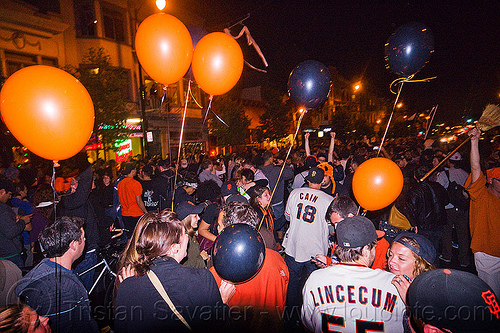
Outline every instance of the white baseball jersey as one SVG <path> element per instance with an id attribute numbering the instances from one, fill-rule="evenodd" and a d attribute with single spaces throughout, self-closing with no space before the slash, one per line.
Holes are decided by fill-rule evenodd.
<path id="1" fill-rule="evenodd" d="M 328 225 L 325 216 L 333 197 L 320 190 L 309 188 L 299 188 L 292 191 L 288 199 L 285 212 L 286 219 L 290 221 L 290 226 L 283 241 L 283 245 L 285 249 L 285 253 L 292 257 L 298 262 L 302 262 L 309 261 L 311 256 L 318 254 L 326 255 L 328 250 Z"/>
<path id="2" fill-rule="evenodd" d="M 302 322 L 310 330 L 314 332 L 352 332 L 357 333 L 380 332 L 403 332 L 403 321 L 405 306 L 396 289 L 391 283 L 394 274 L 378 269 L 371 269 L 367 267 L 341 264 L 337 264 L 326 268 L 318 270 L 311 274 L 305 284 L 303 291 Z"/>

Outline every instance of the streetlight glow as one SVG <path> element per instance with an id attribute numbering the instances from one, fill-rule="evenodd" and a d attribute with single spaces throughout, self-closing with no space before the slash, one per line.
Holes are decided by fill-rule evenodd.
<path id="1" fill-rule="evenodd" d="M 156 5 L 159 10 L 163 10 L 166 6 L 166 0 L 156 0 Z"/>
<path id="2" fill-rule="evenodd" d="M 401 102 L 396 105 L 397 108 L 401 108 L 403 105 L 403 103 Z"/>
<path id="3" fill-rule="evenodd" d="M 359 82 L 354 85 L 354 90 L 357 91 L 361 88 L 361 83 Z"/>

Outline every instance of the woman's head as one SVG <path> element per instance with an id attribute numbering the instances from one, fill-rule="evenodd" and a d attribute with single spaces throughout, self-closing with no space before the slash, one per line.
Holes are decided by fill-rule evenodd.
<path id="1" fill-rule="evenodd" d="M 257 206 L 266 207 L 269 203 L 271 199 L 271 194 L 269 188 L 264 186 L 257 186 L 253 192 L 252 194 L 251 201 L 251 205 L 253 206 Z"/>
<path id="2" fill-rule="evenodd" d="M 48 324 L 49 318 L 38 315 L 36 311 L 32 309 L 27 305 L 23 304 L 13 304 L 8 306 L 0 308 L 0 332 L 23 333 L 51 332 L 50 326 Z"/>
<path id="3" fill-rule="evenodd" d="M 187 216 L 181 221 L 184 226 L 186 231 L 189 236 L 194 236 L 198 227 L 198 223 L 200 219 L 199 215 L 197 214 L 191 214 Z"/>
<path id="4" fill-rule="evenodd" d="M 432 264 L 434 261 L 436 256 L 436 252 L 432 244 L 428 239 L 421 235 L 404 232 L 396 237 L 388 251 L 388 267 L 391 272 L 397 275 L 406 275 L 412 279 L 424 272 L 435 268 Z"/>
<path id="5" fill-rule="evenodd" d="M 185 257 L 187 248 L 187 235 L 184 227 L 177 217 L 175 213 L 167 210 L 157 213 L 150 213 L 146 214 L 141 218 L 136 227 L 125 253 L 130 261 L 129 263 L 125 262 L 123 266 L 129 264 L 133 265 L 138 275 L 143 275 L 147 272 L 152 261 L 157 258 L 169 256 L 179 261 Z"/>

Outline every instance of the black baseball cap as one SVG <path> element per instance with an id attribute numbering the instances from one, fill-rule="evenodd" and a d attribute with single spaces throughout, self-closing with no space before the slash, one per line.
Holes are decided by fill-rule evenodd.
<path id="1" fill-rule="evenodd" d="M 338 223 L 336 227 L 336 234 L 338 246 L 345 248 L 354 248 L 363 247 L 378 239 L 378 236 L 375 228 L 372 222 L 368 218 L 361 216 L 354 216 L 352 217 L 348 217 Z"/>
<path id="2" fill-rule="evenodd" d="M 318 165 L 318 162 L 316 156 L 312 155 L 310 155 L 306 157 L 304 164 L 307 169 L 309 169 Z"/>
<path id="3" fill-rule="evenodd" d="M 477 332 L 487 333 L 492 332 L 499 332 L 500 324 L 500 309 L 496 296 L 489 286 L 477 276 L 471 273 L 452 269 L 435 269 L 423 273 L 417 276 L 409 287 L 407 295 L 407 304 L 413 316 L 429 324 L 441 329 L 448 329 L 454 333 Z"/>
<path id="4" fill-rule="evenodd" d="M 432 242 L 422 235 L 405 231 L 396 236 L 393 242 L 397 242 L 408 248 L 417 255 L 425 260 L 430 264 L 433 264 L 436 258 L 436 251 Z M 410 244 L 405 240 L 401 237 L 406 237 L 412 239 L 419 245 L 419 249 L 414 246 Z"/>
<path id="5" fill-rule="evenodd" d="M 195 205 L 195 204 L 190 201 L 181 201 L 174 209 L 175 213 L 176 213 L 179 220 L 182 220 L 188 216 L 192 214 L 199 214 L 204 210 L 205 206 L 204 204 Z"/>
<path id="6" fill-rule="evenodd" d="M 309 169 L 309 173 L 308 174 L 305 178 L 305 180 L 309 181 L 309 182 L 317 184 L 321 184 L 323 182 L 324 176 L 324 170 L 320 168 L 316 167 L 313 167 Z"/>
<path id="7" fill-rule="evenodd" d="M 231 180 L 224 182 L 221 188 L 221 193 L 223 197 L 225 197 L 232 194 L 238 194 L 237 186 L 235 182 Z"/>

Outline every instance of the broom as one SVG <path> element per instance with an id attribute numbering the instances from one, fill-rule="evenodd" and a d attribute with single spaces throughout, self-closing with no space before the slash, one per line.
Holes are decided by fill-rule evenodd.
<path id="1" fill-rule="evenodd" d="M 500 105 L 488 104 L 484 110 L 480 118 L 476 124 L 476 127 L 480 129 L 483 133 L 495 127 L 500 126 Z M 471 139 L 468 136 L 465 140 L 454 149 L 441 161 L 418 181 L 422 182 L 426 179 L 432 174 L 443 164 L 458 150 Z"/>

